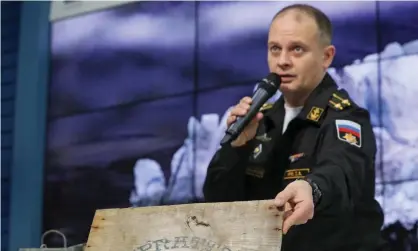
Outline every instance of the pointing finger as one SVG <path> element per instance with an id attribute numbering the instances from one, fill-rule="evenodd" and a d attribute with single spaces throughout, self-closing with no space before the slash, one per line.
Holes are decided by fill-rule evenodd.
<path id="1" fill-rule="evenodd" d="M 301 209 L 295 209 L 295 211 L 294 211 L 284 220 L 283 225 L 283 233 L 286 234 L 290 228 L 291 227 L 296 224 L 297 220 L 303 215 L 303 213 Z"/>
<path id="2" fill-rule="evenodd" d="M 290 228 L 292 226 L 306 223 L 310 217 L 309 215 L 310 213 L 310 209 L 308 203 L 302 202 L 298 204 L 297 205 L 292 214 L 291 214 L 284 220 L 283 225 L 283 233 L 287 233 Z"/>
<path id="3" fill-rule="evenodd" d="M 289 217 L 293 212 L 293 208 L 291 207 L 290 203 L 286 202 L 285 205 L 284 211 L 284 215 L 283 218 L 285 219 Z"/>
<path id="4" fill-rule="evenodd" d="M 274 202 L 276 206 L 280 207 L 284 205 L 287 202 L 293 197 L 294 197 L 294 191 L 293 189 L 285 188 L 284 190 L 277 195 Z"/>

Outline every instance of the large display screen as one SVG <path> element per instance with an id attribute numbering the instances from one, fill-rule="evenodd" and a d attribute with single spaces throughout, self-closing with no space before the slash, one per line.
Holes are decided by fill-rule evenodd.
<path id="1" fill-rule="evenodd" d="M 251 95 L 258 80 L 267 75 L 267 35 L 270 21 L 276 12 L 290 3 L 282 2 L 135 2 L 104 10 L 53 22 L 51 37 L 51 77 L 49 93 L 47 147 L 45 175 L 44 218 L 44 229 L 58 229 L 67 235 L 70 244 L 85 243 L 95 209 L 140 206 L 163 205 L 203 201 L 202 188 L 208 163 L 217 149 L 226 127 L 225 122 L 228 109 L 244 96 Z M 310 3 L 325 12 L 331 18 L 334 28 L 334 43 L 337 49 L 337 55 L 329 72 L 341 87 L 347 90 L 358 104 L 370 111 L 378 146 L 376 161 L 376 197 L 385 210 L 385 227 L 398 221 L 408 229 L 418 220 L 418 116 L 414 110 L 418 105 L 418 28 L 418 4 L 413 2 L 336 2 Z"/>

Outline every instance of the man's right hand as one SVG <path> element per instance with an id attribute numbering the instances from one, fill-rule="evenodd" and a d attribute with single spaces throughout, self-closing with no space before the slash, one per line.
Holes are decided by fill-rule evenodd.
<path id="1" fill-rule="evenodd" d="M 252 120 L 238 137 L 238 138 L 231 143 L 231 146 L 238 147 L 244 145 L 249 141 L 255 137 L 259 123 L 259 121 L 263 118 L 263 114 L 259 111 Z M 253 100 L 249 97 L 245 97 L 234 107 L 233 107 L 231 111 L 227 120 L 227 127 L 228 127 L 237 120 L 237 117 L 241 117 L 247 114 L 251 104 Z"/>

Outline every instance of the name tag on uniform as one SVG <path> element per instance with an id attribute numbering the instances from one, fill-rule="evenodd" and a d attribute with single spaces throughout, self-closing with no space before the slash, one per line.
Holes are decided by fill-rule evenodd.
<path id="1" fill-rule="evenodd" d="M 285 171 L 284 178 L 285 180 L 292 179 L 300 179 L 305 177 L 310 171 L 310 169 L 308 168 L 301 168 L 299 169 L 290 169 Z"/>
<path id="2" fill-rule="evenodd" d="M 259 166 L 248 166 L 246 169 L 246 175 L 247 175 L 258 178 L 263 178 L 264 176 L 265 171 L 263 167 Z"/>

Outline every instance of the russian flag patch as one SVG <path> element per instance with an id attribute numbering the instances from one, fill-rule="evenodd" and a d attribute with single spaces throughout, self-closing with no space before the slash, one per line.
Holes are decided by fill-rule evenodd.
<path id="1" fill-rule="evenodd" d="M 346 142 L 352 145 L 354 145 L 360 148 L 362 144 L 361 140 L 361 125 L 355 122 L 348 120 L 336 120 L 336 126 L 338 139 L 342 141 Z"/>

